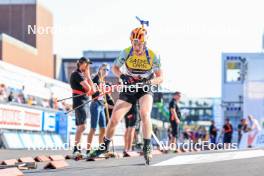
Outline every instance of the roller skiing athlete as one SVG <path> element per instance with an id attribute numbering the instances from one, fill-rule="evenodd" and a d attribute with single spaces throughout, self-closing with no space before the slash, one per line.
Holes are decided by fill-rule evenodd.
<path id="1" fill-rule="evenodd" d="M 140 112 L 139 111 L 142 122 L 143 140 L 144 141 L 143 148 L 144 157 L 147 165 L 149 165 L 152 157 L 152 153 L 151 138 L 152 132 L 151 113 L 153 101 L 153 94 L 152 89 L 154 85 L 158 85 L 162 83 L 163 79 L 162 71 L 160 65 L 160 60 L 157 56 L 152 50 L 147 47 L 147 31 L 144 27 L 145 24 L 148 25 L 148 21 L 144 21 L 137 18 L 140 22 L 142 26 L 137 28 L 133 29 L 130 36 L 131 46 L 123 50 L 115 61 L 113 66 L 112 71 L 117 77 L 121 79 L 123 84 L 123 88 L 115 105 L 109 122 L 106 129 L 106 134 L 104 138 L 104 143 L 100 145 L 99 149 L 90 154 L 90 157 L 97 157 L 109 151 L 109 146 L 111 141 L 113 137 L 117 126 L 120 121 L 131 108 L 134 103 L 135 105 L 137 101 L 139 102 Z M 131 90 L 131 86 L 133 87 Z"/>

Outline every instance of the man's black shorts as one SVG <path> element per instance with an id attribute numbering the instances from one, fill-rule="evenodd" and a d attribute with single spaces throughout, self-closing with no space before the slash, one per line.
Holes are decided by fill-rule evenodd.
<path id="1" fill-rule="evenodd" d="M 177 121 L 170 121 L 172 130 L 171 133 L 173 137 L 178 137 L 179 127 L 177 123 L 175 122 Z"/>
<path id="2" fill-rule="evenodd" d="M 224 140 L 223 138 L 224 142 L 225 143 L 231 143 L 232 141 L 232 134 L 231 134 L 227 133 L 229 134 L 224 134 Z"/>
<path id="3" fill-rule="evenodd" d="M 85 107 L 81 107 L 83 108 L 79 108 L 75 110 L 75 122 L 76 126 L 77 126 L 81 125 L 86 124 L 87 120 L 86 122 L 88 114 L 87 113 L 87 108 Z"/>
<path id="4" fill-rule="evenodd" d="M 76 109 L 75 112 L 75 122 L 76 126 L 77 126 L 81 125 L 86 124 L 86 120 L 88 116 L 88 108 L 87 104 L 81 107 Z M 73 98 L 73 108 L 75 108 L 80 105 L 81 105 L 87 101 L 88 99 L 85 97 L 75 97 L 77 98 Z"/>
<path id="5" fill-rule="evenodd" d="M 153 96 L 153 92 L 152 92 L 149 87 L 148 91 L 147 89 L 144 90 L 140 88 L 141 89 L 136 90 L 136 89 L 131 92 L 127 89 L 128 90 L 122 89 L 124 90 L 120 93 L 119 98 L 119 99 L 127 102 L 133 105 L 134 103 L 135 105 L 137 101 L 142 97 L 147 94 L 149 94 Z"/>

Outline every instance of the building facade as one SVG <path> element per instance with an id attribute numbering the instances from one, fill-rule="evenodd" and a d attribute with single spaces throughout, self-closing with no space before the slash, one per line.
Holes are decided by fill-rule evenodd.
<path id="1" fill-rule="evenodd" d="M 53 37 L 52 33 L 50 29 L 53 27 L 53 17 L 51 12 L 42 5 L 36 0 L 2 0 L 0 3 L 0 60 L 4 61 L 46 76 L 54 78 L 54 70 L 53 47 Z"/>
<path id="2" fill-rule="evenodd" d="M 264 120 L 264 57 L 264 53 L 223 53 L 222 56 L 222 114 L 223 118 L 229 118 L 236 130 L 241 118 L 245 118 L 249 115 L 255 116 L 259 122 L 259 123 L 263 124 Z"/>

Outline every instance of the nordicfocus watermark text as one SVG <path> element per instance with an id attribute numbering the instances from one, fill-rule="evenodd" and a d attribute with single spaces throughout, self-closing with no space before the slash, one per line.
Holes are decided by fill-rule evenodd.
<path id="1" fill-rule="evenodd" d="M 153 85 L 141 83 L 136 83 L 134 84 L 129 85 L 125 84 L 109 85 L 98 84 L 100 85 L 95 84 L 93 85 L 97 88 L 96 89 L 102 92 L 110 93 L 117 92 L 121 93 L 122 92 L 130 92 L 135 93 L 140 91 L 147 92 L 158 92 L 160 91 L 160 87 L 156 85 Z"/>
<path id="2" fill-rule="evenodd" d="M 228 147 L 222 143 L 215 144 L 207 141 L 203 141 L 201 142 L 195 143 L 192 141 L 191 141 L 187 143 L 176 143 L 178 144 L 173 143 L 169 144 L 168 142 L 160 142 L 159 147 L 160 149 L 165 150 L 169 150 L 174 151 L 178 149 L 181 149 L 186 151 L 190 151 L 197 150 L 195 151 L 214 150 L 237 150 L 238 148 L 238 144 L 236 143 L 231 143 Z M 56 146 L 54 145 L 53 147 L 47 146 L 42 146 L 36 147 L 34 146 L 28 147 L 28 150 L 71 150 L 74 148 L 68 143 L 64 143 L 64 144 L 60 146 Z M 103 145 L 99 145 L 99 149 L 102 150 L 106 149 L 105 148 L 105 146 Z M 76 146 L 81 150 L 85 150 L 86 148 L 80 146 Z M 94 147 L 93 149 L 98 149 L 98 147 Z"/>
<path id="3" fill-rule="evenodd" d="M 27 29 L 27 33 L 28 35 L 32 34 L 36 35 L 37 34 L 44 35 L 53 34 L 54 32 L 54 27 L 48 26 L 43 27 L 35 25 L 31 26 L 33 25 L 28 25 Z"/>
<path id="4" fill-rule="evenodd" d="M 88 24 L 90 25 L 84 28 L 81 28 L 77 26 L 73 25 L 67 26 L 62 26 L 58 25 L 54 26 L 48 26 L 32 25 L 28 25 L 27 28 L 27 34 L 30 35 L 51 35 L 55 34 L 68 35 L 74 35 L 77 33 L 81 35 L 86 35 L 90 33 L 92 33 L 95 35 L 101 35 L 105 33 L 104 29 L 98 29 L 97 26 L 90 24 Z"/>

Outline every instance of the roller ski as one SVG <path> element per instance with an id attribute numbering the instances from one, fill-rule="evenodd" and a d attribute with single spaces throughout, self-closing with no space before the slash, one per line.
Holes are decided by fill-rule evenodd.
<path id="1" fill-rule="evenodd" d="M 80 152 L 74 152 L 74 153 L 70 155 L 66 155 L 65 159 L 71 159 L 77 161 L 85 159 L 86 155 L 85 155 Z"/>
<path id="2" fill-rule="evenodd" d="M 150 165 L 150 162 L 152 158 L 152 149 L 150 145 L 147 145 L 143 147 L 143 153 L 145 161 L 146 166 L 147 165 Z"/>
<path id="3" fill-rule="evenodd" d="M 91 153 L 87 155 L 85 159 L 87 160 L 85 161 L 93 161 L 105 159 L 108 159 L 112 156 L 108 155 L 106 154 L 108 153 L 103 153 L 101 150 L 100 153 L 98 148 L 97 150 L 91 151 Z"/>
<path id="4" fill-rule="evenodd" d="M 86 161 L 95 161 L 97 159 L 106 159 L 110 158 L 110 156 L 106 154 L 109 153 L 109 145 L 111 141 L 112 140 L 109 140 L 105 138 L 104 139 L 104 143 L 99 146 L 99 148 L 95 150 L 90 152 L 86 159 Z"/>

